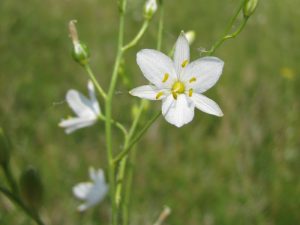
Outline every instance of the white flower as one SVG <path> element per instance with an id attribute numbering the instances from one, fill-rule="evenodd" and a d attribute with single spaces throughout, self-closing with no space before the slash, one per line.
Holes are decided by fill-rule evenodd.
<path id="1" fill-rule="evenodd" d="M 78 211 L 82 212 L 100 202 L 105 196 L 108 190 L 108 187 L 105 181 L 104 173 L 102 169 L 98 169 L 97 172 L 93 167 L 89 168 L 89 175 L 92 182 L 84 182 L 80 183 L 73 187 L 73 193 L 78 199 L 86 201 L 85 202 L 77 207 Z"/>
<path id="2" fill-rule="evenodd" d="M 152 16 L 157 10 L 157 4 L 156 0 L 147 0 L 147 2 L 145 4 L 145 12 L 146 14 L 150 14 Z"/>
<path id="3" fill-rule="evenodd" d="M 158 51 L 149 49 L 144 49 L 137 53 L 137 62 L 144 75 L 152 84 L 138 87 L 130 91 L 130 94 L 142 98 L 153 100 L 162 100 L 162 114 L 168 122 L 178 127 L 180 127 L 192 121 L 195 107 L 204 112 L 218 116 L 223 116 L 223 113 L 217 103 L 201 94 L 211 88 L 218 80 L 222 72 L 224 63 L 223 61 L 215 57 L 204 57 L 190 63 L 190 58 L 189 45 L 187 40 L 182 32 L 176 43 L 174 55 L 174 61 L 164 54 Z"/>
<path id="4" fill-rule="evenodd" d="M 62 120 L 59 124 L 59 126 L 65 128 L 65 131 L 68 135 L 78 129 L 85 127 L 90 126 L 96 123 L 99 115 L 100 115 L 100 109 L 99 104 L 96 98 L 94 86 L 91 80 L 88 83 L 88 88 L 90 100 L 77 91 L 75 90 L 69 90 L 66 95 L 66 101 L 77 116 L 78 117 Z"/>

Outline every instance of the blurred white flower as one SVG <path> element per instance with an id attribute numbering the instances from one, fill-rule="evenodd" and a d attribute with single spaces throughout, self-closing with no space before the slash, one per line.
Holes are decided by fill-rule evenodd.
<path id="1" fill-rule="evenodd" d="M 85 201 L 85 202 L 77 207 L 78 211 L 82 212 L 100 202 L 104 198 L 107 193 L 108 189 L 108 187 L 105 181 L 104 173 L 102 169 L 95 170 L 94 168 L 90 167 L 89 170 L 89 175 L 92 182 L 84 182 L 80 183 L 73 187 L 73 194 L 79 199 Z"/>
<path id="2" fill-rule="evenodd" d="M 151 17 L 157 10 L 157 0 L 147 0 L 147 2 L 145 4 L 145 14 L 150 16 Z"/>
<path id="3" fill-rule="evenodd" d="M 66 95 L 66 100 L 68 104 L 77 116 L 78 117 L 72 118 L 70 118 L 62 120 L 59 124 L 59 126 L 65 128 L 65 131 L 68 135 L 78 129 L 85 127 L 90 126 L 96 123 L 99 115 L 100 115 L 100 109 L 99 104 L 96 98 L 95 91 L 93 83 L 89 79 L 88 83 L 89 99 L 82 95 L 82 94 L 75 90 L 69 90 Z"/>
<path id="4" fill-rule="evenodd" d="M 182 31 L 176 43 L 174 55 L 174 61 L 164 54 L 158 51 L 149 49 L 144 49 L 137 53 L 137 62 L 144 75 L 152 84 L 138 87 L 130 91 L 131 95 L 151 100 L 162 100 L 162 114 L 168 122 L 178 127 L 180 127 L 192 121 L 195 107 L 204 112 L 218 116 L 224 116 L 217 103 L 201 94 L 213 86 L 218 81 L 223 69 L 224 62 L 216 57 L 204 57 L 190 63 L 190 53 L 188 41 Z"/>

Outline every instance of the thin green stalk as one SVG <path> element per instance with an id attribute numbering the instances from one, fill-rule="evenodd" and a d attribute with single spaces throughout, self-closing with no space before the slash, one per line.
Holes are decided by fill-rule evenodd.
<path id="1" fill-rule="evenodd" d="M 92 70 L 89 65 L 90 64 L 86 64 L 85 63 L 84 68 L 88 74 L 89 76 L 96 88 L 99 93 L 103 98 L 104 99 L 106 99 L 107 96 L 105 92 L 100 85 L 95 76 Z"/>
<path id="2" fill-rule="evenodd" d="M 229 39 L 224 39 L 228 34 L 232 28 L 232 27 L 241 11 L 242 11 L 244 5 L 246 1 L 247 0 L 242 0 L 234 15 L 233 16 L 226 27 L 226 28 L 222 37 L 213 45 L 209 51 L 207 51 L 207 55 L 211 56 L 212 55 L 213 55 L 217 48 L 221 46 L 225 40 Z M 244 18 L 244 20 L 243 23 L 245 20 Z"/>
<path id="3" fill-rule="evenodd" d="M 107 154 L 109 166 L 109 178 L 110 192 L 112 208 L 112 224 L 117 225 L 118 221 L 118 214 L 115 199 L 115 165 L 113 161 L 112 137 L 111 119 L 112 109 L 112 100 L 116 85 L 118 76 L 118 71 L 123 53 L 122 48 L 123 44 L 124 32 L 124 28 L 125 12 L 127 0 L 122 0 L 119 5 L 120 9 L 120 17 L 119 28 L 118 39 L 117 54 L 115 62 L 111 80 L 108 93 L 106 100 L 105 116 L 106 116 L 105 126 L 106 134 Z"/>
<path id="4" fill-rule="evenodd" d="M 2 167 L 6 178 L 9 185 L 14 194 L 18 196 L 19 194 L 18 190 L 18 186 L 11 172 L 10 165 L 8 164 L 4 164 Z"/>
<path id="5" fill-rule="evenodd" d="M 163 33 L 164 23 L 164 5 L 163 1 L 160 1 L 160 7 L 159 24 L 158 30 L 157 43 L 157 50 L 161 50 L 162 40 Z"/>
<path id="6" fill-rule="evenodd" d="M 31 218 L 39 225 L 44 225 L 43 221 L 40 218 L 38 214 L 33 212 L 16 196 L 4 187 L 0 186 L 0 191 L 12 201 L 17 205 Z"/>
<path id="7" fill-rule="evenodd" d="M 141 38 L 147 29 L 149 25 L 149 21 L 150 22 L 147 18 L 146 20 L 144 20 L 143 24 L 136 36 L 131 40 L 133 41 L 131 41 L 123 47 L 122 46 L 122 51 L 124 52 L 131 48 L 135 46 Z"/>
<path id="8" fill-rule="evenodd" d="M 140 139 L 143 135 L 148 129 L 158 118 L 161 114 L 161 112 L 158 112 L 152 119 L 148 121 L 145 125 L 140 131 L 132 140 L 129 144 L 127 148 L 124 148 L 124 150 L 122 152 L 117 155 L 113 161 L 115 164 L 117 163 L 130 152 L 131 148 L 135 145 L 136 142 L 140 140 Z"/>

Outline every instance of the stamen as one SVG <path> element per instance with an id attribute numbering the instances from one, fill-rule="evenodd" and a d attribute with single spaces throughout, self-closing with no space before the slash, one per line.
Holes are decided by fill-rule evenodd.
<path id="1" fill-rule="evenodd" d="M 189 97 L 192 97 L 193 91 L 193 89 L 189 89 L 189 95 L 188 93 Z"/>
<path id="2" fill-rule="evenodd" d="M 164 93 L 161 91 L 162 92 L 158 92 L 156 96 L 156 100 L 157 100 L 161 97 L 162 97 Z"/>
<path id="3" fill-rule="evenodd" d="M 165 72 L 164 77 L 162 81 L 164 83 L 168 80 L 169 76 L 169 75 L 170 74 L 166 73 Z"/>
<path id="4" fill-rule="evenodd" d="M 188 60 L 184 60 L 181 65 L 183 69 L 185 66 L 186 68 L 187 63 L 188 65 Z"/>
<path id="5" fill-rule="evenodd" d="M 196 77 L 192 77 L 189 81 L 189 83 L 196 82 Z"/>
<path id="6" fill-rule="evenodd" d="M 177 93 L 176 92 L 172 92 L 173 97 L 176 101 L 177 99 Z"/>

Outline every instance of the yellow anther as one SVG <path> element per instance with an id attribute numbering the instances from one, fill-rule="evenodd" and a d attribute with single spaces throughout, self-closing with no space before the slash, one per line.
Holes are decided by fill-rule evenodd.
<path id="1" fill-rule="evenodd" d="M 193 91 L 193 89 L 189 89 L 189 94 L 188 92 L 189 97 L 192 97 Z"/>
<path id="2" fill-rule="evenodd" d="M 158 92 L 156 96 L 156 100 L 157 100 L 161 97 L 162 97 L 164 93 L 161 91 L 162 92 Z"/>
<path id="3" fill-rule="evenodd" d="M 189 83 L 196 82 L 196 77 L 192 77 L 189 81 Z"/>
<path id="4" fill-rule="evenodd" d="M 170 74 L 166 73 L 165 72 L 164 77 L 162 81 L 164 83 L 168 80 L 169 76 L 169 75 Z"/>
<path id="5" fill-rule="evenodd" d="M 173 97 L 176 101 L 177 99 L 177 93 L 176 92 L 172 92 Z"/>
<path id="6" fill-rule="evenodd" d="M 183 69 L 185 66 L 186 68 L 187 63 L 188 65 L 188 60 L 184 60 L 181 65 Z"/>

